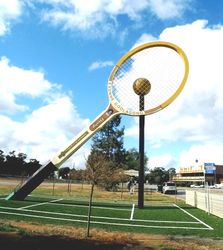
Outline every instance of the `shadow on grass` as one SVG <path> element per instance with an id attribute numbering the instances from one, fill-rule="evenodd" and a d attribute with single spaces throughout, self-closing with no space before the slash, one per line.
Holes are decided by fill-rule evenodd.
<path id="1" fill-rule="evenodd" d="M 3 249 L 12 250 L 16 250 L 20 249 L 25 250 L 50 250 L 48 249 L 60 250 L 64 249 L 69 250 L 79 249 L 84 250 L 120 250 L 124 250 L 126 246 L 122 244 L 112 243 L 113 242 L 106 243 L 98 241 L 87 239 L 82 240 L 74 239 L 69 238 L 60 236 L 35 236 L 21 235 L 14 233 L 0 233 L 0 245 L 5 247 Z"/>

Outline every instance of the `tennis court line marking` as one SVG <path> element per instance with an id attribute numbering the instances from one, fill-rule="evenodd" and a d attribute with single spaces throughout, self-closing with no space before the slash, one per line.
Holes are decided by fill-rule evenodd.
<path id="1" fill-rule="evenodd" d="M 106 222 L 102 222 L 94 221 L 92 219 L 91 223 L 94 224 L 111 225 L 116 226 L 133 227 L 154 228 L 158 228 L 177 229 L 182 229 L 201 230 L 210 230 L 212 229 L 206 227 L 204 228 L 192 227 L 188 227 L 170 226 L 163 226 L 145 225 L 133 224 L 129 224 L 123 223 L 125 224 L 119 223 Z M 9 212 L 4 212 L 0 211 L 0 214 L 4 214 L 22 216 L 27 217 L 38 218 L 55 220 L 68 221 L 83 223 L 87 223 L 87 221 L 83 220 L 73 219 L 67 218 L 59 218 L 44 216 L 32 215 L 24 214 Z"/>
<path id="2" fill-rule="evenodd" d="M 211 230 L 214 230 L 214 228 L 213 228 L 199 219 L 193 215 L 189 213 L 189 212 L 175 204 L 173 204 L 174 206 L 178 208 L 182 211 L 196 220 Z"/>
<path id="3" fill-rule="evenodd" d="M 131 215 L 130 216 L 130 220 L 133 220 L 134 213 L 135 205 L 133 202 L 132 206 Z"/>
<path id="4" fill-rule="evenodd" d="M 92 208 L 103 209 L 111 210 L 126 211 L 130 211 L 130 208 L 126 209 L 128 208 L 122 208 L 108 207 L 96 206 L 92 206 Z M 55 203 L 53 204 L 59 206 L 63 206 L 78 207 L 82 207 L 87 208 L 90 206 L 88 205 L 83 205 L 71 204 Z"/>
<path id="5" fill-rule="evenodd" d="M 35 213 L 41 213 L 46 214 L 59 215 L 75 217 L 88 217 L 87 215 L 73 214 L 64 213 L 56 212 L 44 211 L 38 210 L 20 209 L 20 211 Z M 184 224 L 200 224 L 200 222 L 190 221 L 172 221 L 154 220 L 149 220 L 137 219 L 133 219 L 134 222 L 145 222 L 162 223 L 167 223 Z M 117 220 L 125 221 L 129 221 L 129 219 L 127 218 L 110 217 L 94 216 L 93 215 L 90 217 L 97 219 Z M 0 206 L 0 209 L 13 210 L 19 210 L 16 208 L 8 207 L 4 207 Z"/>
<path id="6" fill-rule="evenodd" d="M 16 209 L 19 210 L 20 210 L 32 207 L 43 205 L 47 204 L 52 203 L 63 200 L 63 198 L 59 198 L 61 199 L 51 200 L 53 201 L 44 202 L 36 204 L 34 204 L 22 207 Z"/>

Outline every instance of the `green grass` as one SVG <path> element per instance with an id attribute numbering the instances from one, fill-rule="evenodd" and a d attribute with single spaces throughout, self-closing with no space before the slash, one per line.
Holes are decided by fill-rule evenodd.
<path id="1" fill-rule="evenodd" d="M 192 207 L 179 200 L 175 200 L 175 196 L 168 196 L 152 192 L 145 192 L 145 209 L 137 209 L 137 193 L 132 198 L 126 190 L 122 194 L 120 191 L 114 192 L 107 192 L 96 187 L 94 194 L 91 223 L 91 228 L 101 228 L 110 231 L 120 231 L 137 233 L 160 234 L 173 236 L 178 235 L 206 237 L 223 238 L 223 219 L 217 217 L 212 215 L 208 215 L 205 211 Z M 0 198 L 0 207 L 8 207 L 8 209 L 0 208 L 0 218 L 8 220 L 23 221 L 44 224 L 48 223 L 57 226 L 61 226 L 86 227 L 86 223 L 88 210 L 88 202 L 90 190 L 90 185 L 72 184 L 72 188 L 70 193 L 67 192 L 67 187 L 66 183 L 56 183 L 54 192 L 52 192 L 52 183 L 45 183 L 33 191 L 32 196 L 30 196 L 24 201 L 7 201 Z M 185 213 L 178 208 L 171 205 L 176 202 L 182 208 L 205 223 L 215 229 L 213 230 L 204 230 L 205 225 L 198 223 L 187 223 L 190 222 L 196 222 L 196 220 Z M 14 187 L 9 183 L 0 186 L 0 196 L 4 197 L 10 193 Z M 133 201 L 136 205 L 133 220 L 130 220 Z M 52 203 L 47 203 L 51 200 L 55 200 L 63 197 L 63 200 Z M 28 206 L 25 211 L 16 209 Z M 32 206 L 40 203 L 46 203 L 37 206 Z M 161 221 L 173 221 L 167 223 Z M 190 229 L 190 227 L 197 228 L 199 229 Z M 15 212 L 21 214 L 16 216 Z M 177 220 L 183 222 L 178 224 Z M 3 181 L 11 182 L 8 179 Z M 2 213 L 7 212 L 12 214 Z"/>
<path id="2" fill-rule="evenodd" d="M 158 203 L 146 205 L 144 209 L 138 209 L 136 205 L 134 212 L 133 220 L 130 220 L 132 209 L 132 202 L 99 202 L 97 201 L 93 203 L 91 222 L 91 227 L 105 229 L 109 231 L 121 231 L 139 233 L 174 235 L 183 235 L 205 237 L 223 238 L 223 219 L 210 215 L 205 212 L 181 203 L 181 207 L 191 214 L 210 226 L 214 228 L 214 230 L 207 230 L 203 224 L 199 223 L 193 218 L 176 207 L 168 205 L 167 203 L 158 205 Z M 0 200 L 0 218 L 10 220 L 35 222 L 34 223 L 70 226 L 77 227 L 86 227 L 86 223 L 88 210 L 88 202 L 85 200 L 65 199 L 50 203 L 48 202 L 58 198 L 49 199 L 45 197 L 36 197 L 32 196 L 24 201 L 7 201 L 3 199 Z M 23 206 L 25 210 L 18 210 L 18 208 L 22 208 Z"/>
<path id="3" fill-rule="evenodd" d="M 12 226 L 7 224 L 5 225 L 6 224 L 2 224 L 4 225 L 0 224 L 0 232 L 14 232 L 16 230 L 15 227 Z"/>

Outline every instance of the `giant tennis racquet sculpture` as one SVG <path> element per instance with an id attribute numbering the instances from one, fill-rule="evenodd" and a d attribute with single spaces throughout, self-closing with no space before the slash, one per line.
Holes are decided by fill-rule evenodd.
<path id="1" fill-rule="evenodd" d="M 6 199 L 11 199 L 22 200 L 38 186 L 50 173 L 58 168 L 94 134 L 116 115 L 123 114 L 134 116 L 149 115 L 161 110 L 170 104 L 181 92 L 187 80 L 189 68 L 187 57 L 181 48 L 174 44 L 160 41 L 156 41 L 138 46 L 127 53 L 119 60 L 113 69 L 108 80 L 108 89 L 109 105 L 88 127 L 77 135 L 64 149 L 60 151 L 45 165 L 44 165 L 37 171 L 20 187 L 8 196 Z"/>

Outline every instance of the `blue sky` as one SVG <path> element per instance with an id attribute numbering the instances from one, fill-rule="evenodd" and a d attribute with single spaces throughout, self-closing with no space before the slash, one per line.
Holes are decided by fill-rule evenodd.
<path id="1" fill-rule="evenodd" d="M 201 162 L 214 162 L 218 164 L 223 164 L 223 135 L 222 131 L 223 105 L 223 99 L 221 95 L 223 88 L 222 60 L 223 56 L 223 2 L 219 0 L 141 0 L 137 1 L 125 0 L 66 0 L 0 0 L 0 148 L 6 152 L 14 150 L 25 153 L 43 162 L 48 160 L 82 129 L 86 127 L 90 122 L 106 108 L 108 102 L 107 93 L 107 80 L 110 72 L 118 59 L 136 44 L 159 40 L 175 43 L 183 49 L 188 57 L 190 65 L 190 72 L 188 81 L 185 88 L 179 97 L 167 108 L 153 115 L 146 117 L 145 142 L 146 153 L 149 158 L 149 167 L 176 167 L 193 164 L 196 158 Z M 138 118 L 132 117 L 123 117 L 122 124 L 125 128 L 125 145 L 127 149 L 133 147 L 138 148 Z M 84 166 L 84 160 L 90 149 L 90 141 L 75 153 L 71 160 L 77 168 Z"/>

